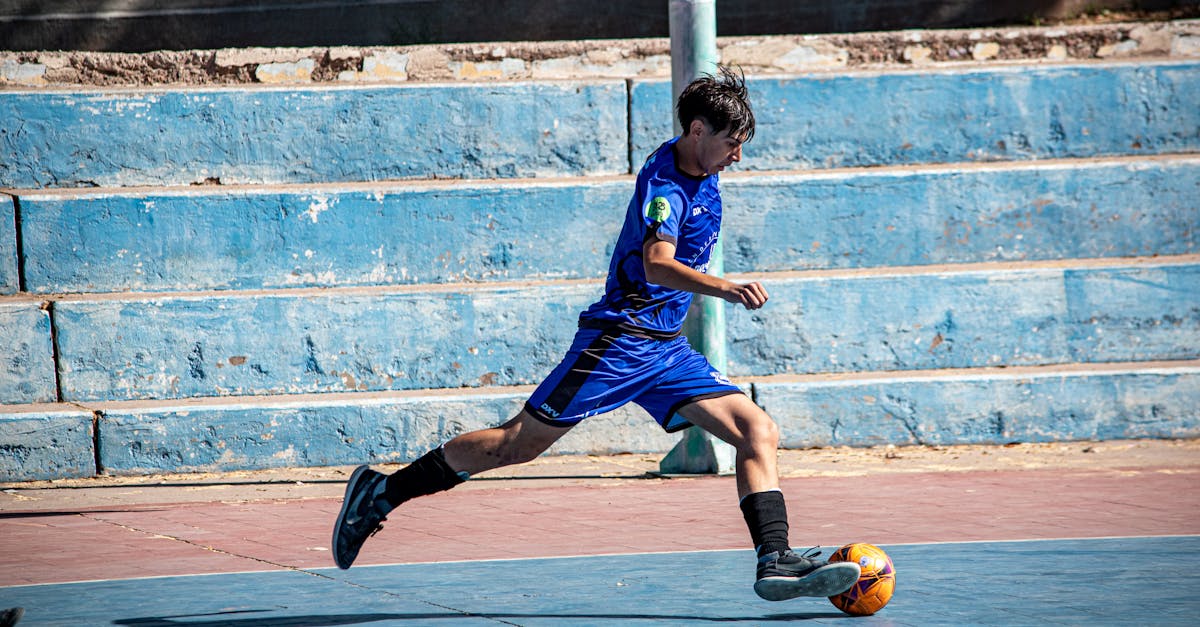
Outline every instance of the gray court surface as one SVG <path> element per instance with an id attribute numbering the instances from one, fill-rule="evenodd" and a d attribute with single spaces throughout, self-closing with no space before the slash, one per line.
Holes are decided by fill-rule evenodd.
<path id="1" fill-rule="evenodd" d="M 898 570 L 897 592 L 890 604 L 875 616 L 856 618 L 843 614 L 824 599 L 800 599 L 775 604 L 759 600 L 752 592 L 753 558 L 749 551 L 670 553 L 360 567 L 345 571 L 323 569 L 121 580 L 0 588 L 0 605 L 26 607 L 24 625 L 123 625 L 145 627 L 205 626 L 256 627 L 370 625 L 671 625 L 733 623 L 752 625 L 796 621 L 814 624 L 880 625 L 1195 625 L 1200 611 L 1200 536 L 1155 537 L 964 543 L 885 546 Z"/>

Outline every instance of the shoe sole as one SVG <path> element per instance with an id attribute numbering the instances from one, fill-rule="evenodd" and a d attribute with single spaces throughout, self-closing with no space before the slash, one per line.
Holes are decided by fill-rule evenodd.
<path id="1" fill-rule="evenodd" d="M 338 568 L 345 570 L 352 566 L 353 560 L 343 565 L 339 558 L 337 550 L 339 537 L 351 500 L 351 493 L 358 480 L 370 467 L 363 465 L 355 469 L 348 481 L 344 495 L 341 509 L 335 522 L 332 538 L 331 550 Z"/>
<path id="2" fill-rule="evenodd" d="M 754 591 L 762 598 L 769 601 L 781 601 L 799 597 L 827 597 L 837 595 L 851 588 L 858 580 L 861 574 L 861 569 L 856 563 L 840 562 L 821 567 L 809 574 L 799 578 L 785 577 L 769 577 L 755 581 Z"/>

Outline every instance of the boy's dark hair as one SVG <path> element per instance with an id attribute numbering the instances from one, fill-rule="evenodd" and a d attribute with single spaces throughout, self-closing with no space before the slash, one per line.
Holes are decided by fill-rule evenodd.
<path id="1" fill-rule="evenodd" d="M 755 119 L 749 103 L 744 75 L 740 70 L 736 73 L 727 66 L 718 66 L 717 75 L 706 74 L 689 84 L 680 94 L 677 104 L 677 116 L 685 134 L 694 118 L 701 117 L 708 122 L 715 134 L 728 129 L 731 136 L 740 137 L 744 135 L 743 141 L 748 141 L 753 137 L 755 129 Z"/>

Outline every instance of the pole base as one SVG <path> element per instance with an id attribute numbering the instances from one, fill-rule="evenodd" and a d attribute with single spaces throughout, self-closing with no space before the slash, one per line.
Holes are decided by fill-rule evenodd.
<path id="1" fill-rule="evenodd" d="M 730 475 L 735 473 L 735 449 L 730 445 L 719 440 L 699 427 L 690 427 L 683 433 L 683 437 L 661 461 L 659 467 L 661 475 L 686 475 L 707 474 Z"/>

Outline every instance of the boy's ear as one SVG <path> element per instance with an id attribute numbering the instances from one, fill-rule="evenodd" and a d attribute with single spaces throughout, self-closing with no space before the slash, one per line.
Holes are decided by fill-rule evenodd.
<path id="1" fill-rule="evenodd" d="M 707 123 L 702 118 L 698 117 L 692 120 L 689 126 L 688 133 L 689 135 L 702 136 L 707 133 Z"/>

